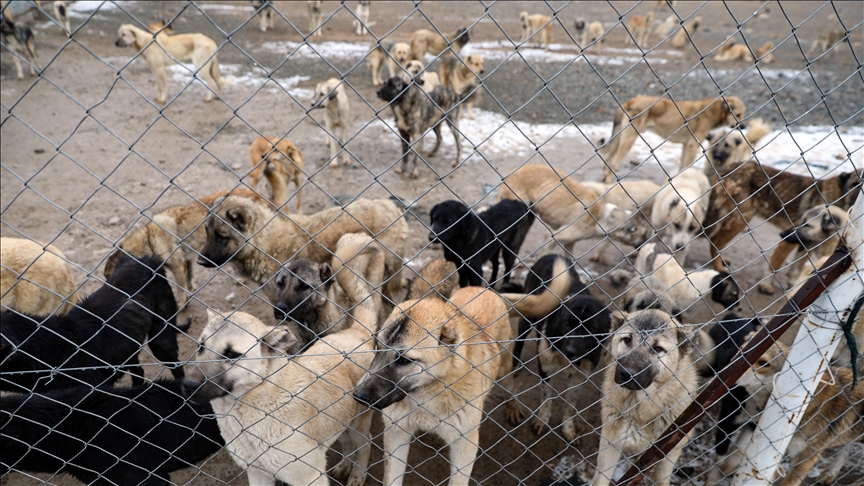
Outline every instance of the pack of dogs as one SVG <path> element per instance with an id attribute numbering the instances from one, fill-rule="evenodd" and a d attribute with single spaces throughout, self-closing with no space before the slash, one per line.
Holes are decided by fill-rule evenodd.
<path id="1" fill-rule="evenodd" d="M 367 480 L 375 417 L 383 421 L 384 483 L 398 485 L 410 478 L 409 448 L 417 435 L 433 434 L 447 443 L 451 485 L 469 483 L 492 390 L 503 389 L 505 418 L 514 427 L 525 421 L 539 438 L 553 429 L 577 448 L 589 434 L 600 434 L 592 485 L 609 485 L 620 460 L 648 451 L 708 381 L 734 360 L 763 322 L 730 313 L 710 326 L 696 324 L 699 314 L 721 315 L 745 299 L 745 291 L 721 254 L 758 216 L 780 229 L 768 274 L 757 289 L 772 294 L 789 255 L 796 252 L 787 281 L 793 291 L 843 242 L 840 233 L 849 223 L 847 212 L 861 192 L 862 175 L 855 171 L 818 179 L 760 164 L 753 154 L 770 129 L 761 119 L 746 120 L 745 103 L 734 95 L 690 101 L 639 95 L 619 105 L 609 139 L 598 142 L 605 167 L 602 181 L 584 181 L 549 164 L 524 165 L 502 176 L 496 201 L 484 209 L 453 199 L 434 205 L 427 225 L 430 247 L 443 253 L 416 271 L 405 266 L 410 229 L 403 210 L 390 199 L 358 199 L 312 214 L 303 214 L 301 193 L 307 174 L 301 149 L 284 137 L 259 134 L 250 147 L 249 187 L 216 192 L 164 210 L 128 231 L 105 260 L 103 285 L 87 297 L 81 294 L 68 259 L 54 245 L 21 238 L 2 238 L 0 360 L 2 399 L 1 471 L 64 472 L 85 483 L 169 484 L 171 472 L 194 465 L 224 448 L 253 484 L 329 484 L 330 477 L 359 486 Z M 394 170 L 414 179 L 440 148 L 442 124 L 455 136 L 455 168 L 461 163 L 460 114 L 478 102 L 485 68 L 481 54 L 460 55 L 473 34 L 465 27 L 449 32 L 418 29 L 405 42 L 374 45 L 366 59 L 378 97 L 391 108 L 402 150 Z M 864 436 L 864 392 L 847 368 L 836 368 L 817 390 L 788 449 L 792 467 L 780 484 L 798 486 L 828 448 L 860 442 Z M 720 401 L 709 484 L 719 483 L 737 470 L 789 350 L 777 342 Z M 172 62 L 189 60 L 209 88 L 205 102 L 222 95 L 216 42 L 202 34 L 175 34 L 168 21 L 141 27 L 121 25 L 115 45 L 137 49 L 157 79 L 159 105 L 168 102 L 166 69 Z M 196 353 L 187 360 L 178 355 L 178 337 L 190 331 L 191 318 L 178 324 L 181 308 L 195 298 L 194 264 L 212 268 L 229 266 L 240 282 L 272 304 L 276 327 L 248 313 L 208 310 Z M 648 130 L 682 146 L 679 170 L 663 185 L 627 177 L 619 167 L 638 137 Z M 350 107 L 345 80 L 333 78 L 316 85 L 313 108 L 322 109 L 331 165 L 349 165 Z M 610 271 L 610 284 L 623 289 L 617 297 L 594 295 L 571 258 L 576 242 L 601 239 L 592 261 L 601 262 L 610 240 L 634 248 L 632 269 Z M 651 13 L 627 16 L 625 43 L 648 48 L 652 34 L 678 48 L 691 41 L 703 19 L 670 16 L 656 26 Z M 31 28 L 17 25 L 4 13 L 0 27 L 21 79 L 23 58 L 34 76 L 40 69 Z M 523 245 L 537 219 L 566 253 L 540 255 L 521 284 L 515 282 Z M 558 16 L 522 12 L 520 41 L 549 48 Z M 713 56 L 718 61 L 772 62 L 773 42 L 754 48 L 728 40 Z M 695 437 L 691 432 L 651 472 L 655 484 L 670 485 L 679 456 Z M 589 423 L 577 396 L 600 373 L 600 423 Z M 572 23 L 581 49 L 605 42 L 604 24 L 579 18 Z M 693 272 L 684 266 L 690 246 L 702 236 L 710 242 L 711 260 Z M 529 367 L 537 368 L 541 401 L 534 411 L 521 403 Z M 262 33 L 273 29 L 280 14 L 270 1 L 252 1 Z M 309 1 L 308 36 L 322 36 L 328 19 L 320 1 Z M 371 2 L 361 0 L 352 11 L 355 35 L 369 34 Z M 808 51 L 821 56 L 849 38 L 845 32 L 827 32 Z M 146 380 L 141 357 L 144 347 L 172 376 Z M 833 482 L 849 454 L 844 448 L 819 481 Z M 65 2 L 53 2 L 56 22 L 72 35 Z M 328 470 L 327 455 L 339 441 L 339 464 Z M 270 187 L 269 199 L 254 192 L 263 175 Z M 425 152 L 422 137 L 434 131 L 436 146 Z M 424 62 L 428 54 L 440 62 L 437 74 Z M 705 171 L 691 166 L 703 151 Z M 180 289 L 176 298 L 166 271 Z M 116 384 L 127 374 L 132 386 Z M 654 11 L 675 3 L 660 1 Z"/>

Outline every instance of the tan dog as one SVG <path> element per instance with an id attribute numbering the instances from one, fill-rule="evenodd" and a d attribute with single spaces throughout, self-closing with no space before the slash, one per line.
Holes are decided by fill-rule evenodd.
<path id="1" fill-rule="evenodd" d="M 697 31 L 702 22 L 702 18 L 698 16 L 692 19 L 692 20 L 685 22 L 684 27 L 675 34 L 672 39 L 672 46 L 675 48 L 682 48 L 687 42 Z"/>
<path id="2" fill-rule="evenodd" d="M 719 49 L 718 54 L 713 58 L 717 61 L 739 61 L 752 62 L 754 59 L 750 52 L 748 46 L 741 44 L 737 44 L 734 39 L 730 39 Z"/>
<path id="3" fill-rule="evenodd" d="M 818 262 L 824 262 L 836 249 L 842 240 L 842 231 L 849 222 L 847 212 L 839 207 L 831 205 L 826 208 L 823 204 L 806 211 L 794 227 L 780 233 L 780 237 L 786 242 L 797 245 L 797 249 L 790 272 L 790 281 L 796 284 L 803 282 L 813 272 L 821 266 Z"/>
<path id="4" fill-rule="evenodd" d="M 604 170 L 604 180 L 608 183 L 616 182 L 615 172 L 623 159 L 630 150 L 641 132 L 651 131 L 671 142 L 683 144 L 679 167 L 682 171 L 695 161 L 701 147 L 701 143 L 712 129 L 725 125 L 731 125 L 742 119 L 745 113 L 745 106 L 739 97 L 731 96 L 719 99 L 711 98 L 693 101 L 679 101 L 675 102 L 670 99 L 640 95 L 626 101 L 616 113 L 610 141 L 601 151 L 606 163 Z"/>
<path id="5" fill-rule="evenodd" d="M 668 427 L 695 398 L 699 385 L 698 372 L 693 364 L 697 356 L 698 335 L 688 335 L 684 329 L 666 313 L 656 310 L 649 310 L 634 314 L 613 313 L 612 319 L 621 325 L 612 337 L 608 348 L 613 361 L 604 374 L 601 419 L 603 424 L 598 451 L 596 472 L 592 486 L 609 486 L 621 456 L 637 457 L 661 437 Z M 655 466 L 652 475 L 653 485 L 668 486 L 675 470 L 675 465 L 683 449 L 693 437 L 692 431 Z"/>
<path id="6" fill-rule="evenodd" d="M 774 61 L 774 56 L 772 52 L 775 48 L 775 44 L 769 41 L 765 43 L 756 49 L 755 53 L 758 60 L 762 63 L 766 64 L 770 63 Z"/>
<path id="7" fill-rule="evenodd" d="M 428 93 L 433 91 L 437 86 L 441 85 L 441 82 L 438 73 L 430 71 L 425 71 L 425 66 L 420 61 L 412 60 L 407 63 L 406 72 L 402 73 L 403 79 L 408 84 L 412 79 L 418 84 L 422 86 L 423 90 Z"/>
<path id="8" fill-rule="evenodd" d="M 326 113 L 324 126 L 327 132 L 327 138 L 330 151 L 330 163 L 332 167 L 338 167 L 337 155 L 341 149 L 343 165 L 351 165 L 351 156 L 344 147 L 344 143 L 347 139 L 347 130 L 350 117 L 350 105 L 342 82 L 336 78 L 331 78 L 326 81 L 318 84 L 315 89 L 314 108 L 324 108 Z"/>
<path id="9" fill-rule="evenodd" d="M 660 23 L 654 31 L 657 36 L 662 40 L 666 39 L 679 24 L 680 20 L 676 15 L 670 15 Z"/>
<path id="10" fill-rule="evenodd" d="M 370 4 L 370 0 L 362 0 L 358 2 L 355 10 L 356 18 L 352 21 L 352 25 L 354 28 L 355 35 L 364 35 L 369 32 L 368 27 L 372 25 L 369 21 L 371 7 Z"/>
<path id="11" fill-rule="evenodd" d="M 633 217 L 634 213 L 620 208 L 612 204 L 595 203 L 602 195 L 587 188 L 577 181 L 547 166 L 537 165 L 524 165 L 507 177 L 500 188 L 498 200 L 509 199 L 521 200 L 530 206 L 537 216 L 552 229 L 560 229 L 553 237 L 571 253 L 576 242 L 590 238 L 607 236 L 635 247 L 639 246 L 649 239 L 654 232 L 643 218 Z"/>
<path id="12" fill-rule="evenodd" d="M 310 215 L 287 215 L 275 213 L 268 204 L 246 197 L 230 195 L 211 204 L 212 215 L 205 223 L 207 238 L 197 263 L 211 267 L 224 265 L 230 261 L 239 275 L 263 287 L 262 291 L 271 302 L 275 302 L 279 293 L 273 278 L 280 270 L 282 263 L 294 258 L 307 258 L 320 263 L 329 262 L 339 239 L 346 233 L 358 233 L 371 234 L 385 249 L 388 280 L 384 292 L 391 298 L 404 287 L 399 277 L 408 229 L 403 214 L 392 201 L 359 199 L 343 207 L 335 207 Z"/>
<path id="13" fill-rule="evenodd" d="M 807 54 L 809 56 L 815 52 L 817 55 L 821 55 L 827 52 L 842 41 L 847 40 L 845 31 L 833 31 L 823 32 L 817 40 L 815 40 Z"/>
<path id="14" fill-rule="evenodd" d="M 733 167 L 751 159 L 755 153 L 756 145 L 762 138 L 770 132 L 769 126 L 764 123 L 760 117 L 748 122 L 746 134 L 737 129 L 730 129 L 726 128 L 711 132 L 706 138 L 709 148 L 706 152 L 707 161 L 704 172 L 709 178 L 713 180 Z"/>
<path id="15" fill-rule="evenodd" d="M 522 36 L 520 42 L 525 43 L 534 35 L 539 32 L 539 44 L 548 50 L 553 38 L 553 25 L 551 17 L 541 14 L 530 14 L 523 10 L 519 15 L 522 27 Z"/>
<path id="16" fill-rule="evenodd" d="M 711 190 L 711 186 L 707 177 L 697 169 L 691 167 L 671 178 L 669 183 L 663 186 L 657 195 L 650 216 L 651 224 L 657 232 L 664 244 L 671 250 L 675 252 L 681 262 L 685 261 L 690 245 L 702 231 L 702 222 L 707 214 Z"/>
<path id="17" fill-rule="evenodd" d="M 631 17 L 627 24 L 627 28 L 628 32 L 625 36 L 624 46 L 634 43 L 634 39 L 638 47 L 643 47 L 650 34 L 653 27 L 654 17 L 654 12 L 650 12 L 643 17 L 638 15 Z"/>
<path id="18" fill-rule="evenodd" d="M 229 194 L 236 194 L 258 201 L 263 201 L 255 192 L 239 188 L 231 190 L 225 190 L 205 196 L 190 204 L 173 206 L 155 215 L 152 221 L 130 233 L 117 245 L 117 249 L 108 256 L 105 262 L 104 274 L 106 278 L 111 276 L 117 263 L 124 254 L 139 258 L 152 254 L 165 261 L 165 267 L 172 272 L 176 284 L 185 290 L 183 302 L 188 302 L 194 290 L 193 279 L 193 264 L 206 240 L 206 233 L 203 224 L 208 214 L 208 207 L 215 201 Z"/>
<path id="19" fill-rule="evenodd" d="M 576 33 L 579 38 L 579 42 L 582 49 L 584 49 L 595 42 L 602 43 L 605 30 L 602 23 L 597 21 L 589 23 L 583 18 L 579 18 L 574 21 L 574 28 Z"/>
<path id="20" fill-rule="evenodd" d="M 411 57 L 411 49 L 408 43 L 402 42 L 395 42 L 387 50 L 380 44 L 375 47 L 367 57 L 367 65 L 372 74 L 373 80 L 373 85 L 378 86 L 382 85 L 384 81 L 381 77 L 381 71 L 386 62 L 390 78 L 397 74 L 396 64 L 406 68 Z M 399 71 L 401 74 L 401 67 Z"/>
<path id="21" fill-rule="evenodd" d="M 267 179 L 271 186 L 271 202 L 278 207 L 283 205 L 288 199 L 287 185 L 292 180 L 296 187 L 296 209 L 298 213 L 302 213 L 302 187 L 306 178 L 304 160 L 301 152 L 293 143 L 285 139 L 258 136 L 249 149 L 250 162 L 253 168 L 249 175 L 251 179 L 250 187 L 254 190 L 262 174 Z"/>
<path id="22" fill-rule="evenodd" d="M 312 0 L 307 2 L 307 6 L 309 15 L 309 36 L 323 36 L 322 19 L 322 13 L 321 9 L 322 5 L 322 0 Z"/>
<path id="23" fill-rule="evenodd" d="M 439 70 L 441 82 L 446 86 L 450 86 L 457 95 L 461 96 L 470 89 L 474 89 L 481 82 L 479 76 L 484 73 L 484 60 L 481 54 L 472 54 L 463 59 L 456 56 L 450 56 L 442 61 Z M 464 105 L 469 119 L 474 119 L 473 112 L 473 107 L 476 102 L 479 101 L 480 91 L 478 90 L 463 100 L 462 104 Z"/>
<path id="24" fill-rule="evenodd" d="M 633 181 L 625 180 L 617 184 L 607 184 L 599 182 L 583 182 L 583 186 L 601 195 L 598 203 L 605 204 L 612 204 L 624 210 L 633 211 L 635 216 L 638 212 L 647 219 L 652 213 L 652 209 L 657 196 L 660 191 L 660 186 L 653 182 L 646 180 Z M 606 249 L 611 243 L 609 239 L 604 239 L 598 245 L 590 260 L 596 262 L 603 263 Z"/>
<path id="25" fill-rule="evenodd" d="M 448 299 L 459 288 L 459 276 L 455 263 L 440 259 L 434 259 L 427 264 L 409 284 L 409 288 L 405 300 L 417 300 L 428 296 L 437 297 L 444 299 Z"/>
<path id="26" fill-rule="evenodd" d="M 2 237 L 0 241 L 0 304 L 3 310 L 12 310 L 33 316 L 63 315 L 69 312 L 77 301 L 76 286 L 70 265 L 64 254 L 56 247 L 25 239 Z"/>
<path id="27" fill-rule="evenodd" d="M 143 50 L 142 56 L 156 77 L 158 89 L 158 94 L 154 101 L 163 105 L 167 100 L 167 79 L 166 70 L 168 65 L 174 62 L 192 61 L 195 67 L 196 75 L 200 75 L 207 83 L 211 89 L 205 97 L 204 101 L 209 103 L 213 98 L 213 92 L 220 96 L 222 87 L 227 84 L 221 77 L 216 56 L 217 46 L 213 40 L 202 34 L 182 34 L 170 35 L 164 31 L 155 35 L 155 42 L 153 41 L 154 35 L 129 24 L 123 24 L 118 31 L 119 38 L 114 42 L 117 47 L 133 47 L 139 51 Z"/>
<path id="28" fill-rule="evenodd" d="M 468 485 L 480 440 L 480 425 L 484 415 L 484 401 L 496 382 L 512 394 L 513 387 L 512 356 L 508 351 L 512 346 L 513 333 L 507 311 L 535 319 L 544 316 L 559 305 L 569 286 L 570 278 L 565 262 L 558 260 L 554 270 L 555 278 L 545 292 L 539 295 L 510 294 L 500 295 L 491 290 L 475 287 L 462 288 L 453 295 L 450 302 L 435 297 L 403 302 L 393 312 L 376 337 L 376 354 L 367 372 L 353 393 L 357 401 L 382 411 L 384 426 L 385 469 L 383 483 L 389 485 L 401 485 L 405 479 L 409 448 L 414 434 L 430 432 L 442 438 L 449 448 L 450 486 Z M 506 407 L 508 420 L 517 424 L 523 417 L 522 406 L 515 400 L 508 400 Z M 506 301 L 516 302 L 511 308 Z"/>
<path id="29" fill-rule="evenodd" d="M 470 36 L 470 31 L 463 27 L 452 33 L 447 34 L 446 38 L 438 33 L 424 29 L 417 30 L 412 35 L 410 40 L 411 60 L 424 61 L 425 54 L 428 53 L 434 56 L 439 56 L 449 47 L 454 54 L 458 54 L 465 45 L 469 42 Z"/>

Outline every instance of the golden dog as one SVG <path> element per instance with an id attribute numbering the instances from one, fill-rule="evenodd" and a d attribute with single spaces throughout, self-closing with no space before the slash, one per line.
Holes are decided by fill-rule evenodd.
<path id="1" fill-rule="evenodd" d="M 519 14 L 522 27 L 522 33 L 521 42 L 527 42 L 533 35 L 539 31 L 539 44 L 548 50 L 553 38 L 553 26 L 551 17 L 541 14 L 532 14 L 524 11 Z"/>
<path id="2" fill-rule="evenodd" d="M 302 187 L 305 177 L 303 156 L 299 149 L 291 142 L 285 139 L 259 136 L 250 147 L 249 152 L 250 162 L 253 168 L 249 175 L 251 179 L 250 187 L 254 190 L 263 172 L 265 177 L 271 185 L 271 202 L 278 207 L 283 205 L 288 199 L 287 186 L 289 181 L 293 181 L 297 189 L 296 194 L 297 200 L 296 207 L 297 213 L 302 213 Z"/>
<path id="3" fill-rule="evenodd" d="M 69 312 L 77 301 L 76 286 L 71 267 L 63 253 L 52 245 L 46 245 L 25 239 L 2 237 L 0 241 L 0 304 L 3 310 L 12 310 L 33 316 L 63 315 Z"/>

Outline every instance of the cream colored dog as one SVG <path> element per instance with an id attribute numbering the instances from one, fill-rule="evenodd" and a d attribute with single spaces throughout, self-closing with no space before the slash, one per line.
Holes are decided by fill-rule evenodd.
<path id="1" fill-rule="evenodd" d="M 746 162 L 754 156 L 757 143 L 770 132 L 770 127 L 759 117 L 748 122 L 747 132 L 742 134 L 741 130 L 725 128 L 709 133 L 705 140 L 709 146 L 706 152 L 707 161 L 704 172 L 709 178 L 714 180 L 738 164 Z"/>
<path id="2" fill-rule="evenodd" d="M 350 117 L 350 104 L 341 81 L 335 78 L 331 78 L 324 82 L 316 85 L 314 103 L 315 108 L 322 108 L 326 109 L 325 123 L 330 151 L 330 162 L 332 167 L 338 167 L 337 157 L 339 150 L 342 150 L 343 165 L 350 165 L 351 161 L 350 155 L 343 144 L 347 139 L 347 130 Z"/>
<path id="3" fill-rule="evenodd" d="M 249 175 L 251 179 L 250 187 L 254 190 L 261 177 L 262 173 L 271 185 L 271 202 L 276 206 L 282 206 L 288 199 L 287 185 L 292 180 L 296 187 L 296 209 L 298 213 L 302 213 L 302 187 L 306 177 L 304 171 L 305 167 L 302 153 L 293 143 L 285 139 L 258 136 L 249 149 L 250 162 L 253 168 Z"/>
<path id="4" fill-rule="evenodd" d="M 222 87 L 227 84 L 220 76 L 217 58 L 217 45 L 213 40 L 202 34 L 180 34 L 170 35 L 163 31 L 155 35 L 155 43 L 153 34 L 129 24 L 120 25 L 117 39 L 114 44 L 119 47 L 133 47 L 142 52 L 142 56 L 156 76 L 158 91 L 158 95 L 154 100 L 161 105 L 167 101 L 167 83 L 166 70 L 168 65 L 174 62 L 192 61 L 197 75 L 201 76 L 207 83 L 211 89 L 205 97 L 204 101 L 209 103 L 213 98 L 213 92 L 220 96 Z"/>
<path id="5" fill-rule="evenodd" d="M 3 310 L 12 310 L 34 316 L 62 315 L 68 313 L 77 301 L 76 286 L 70 265 L 64 254 L 56 247 L 25 239 L 2 237 L 0 241 L 0 304 Z"/>
<path id="6" fill-rule="evenodd" d="M 643 217 L 650 217 L 653 205 L 660 190 L 660 186 L 653 182 L 646 180 L 625 180 L 615 184 L 609 184 L 598 182 L 583 182 L 583 186 L 601 195 L 598 203 L 605 204 L 612 204 L 624 210 L 631 211 L 635 214 L 640 212 Z M 609 239 L 604 239 L 598 245 L 591 261 L 603 263 L 605 251 L 610 243 Z"/>
<path id="7" fill-rule="evenodd" d="M 698 16 L 689 21 L 685 22 L 684 27 L 675 34 L 672 39 L 672 46 L 675 48 L 682 48 L 689 39 L 688 34 L 692 37 L 697 31 L 702 22 L 702 18 Z"/>
<path id="8" fill-rule="evenodd" d="M 600 43 L 604 42 L 602 38 L 605 32 L 605 30 L 602 23 L 597 21 L 589 23 L 584 19 L 580 18 L 574 21 L 574 26 L 576 33 L 579 37 L 580 47 L 584 49 L 591 44 L 598 41 L 598 48 Z"/>
<path id="9" fill-rule="evenodd" d="M 680 261 L 685 262 L 690 245 L 702 231 L 702 224 L 707 213 L 710 197 L 711 186 L 706 175 L 695 168 L 689 168 L 674 176 L 667 185 L 663 186 L 657 195 L 650 214 L 650 220 L 664 244 L 671 250 L 675 252 Z"/>
<path id="10" fill-rule="evenodd" d="M 410 83 L 412 79 L 424 89 L 427 93 L 432 91 L 441 84 L 441 83 L 438 73 L 431 71 L 424 71 L 425 67 L 421 61 L 412 60 L 407 63 L 406 72 L 402 73 L 403 80 L 407 83 Z"/>
<path id="11" fill-rule="evenodd" d="M 521 42 L 527 42 L 535 33 L 539 31 L 539 44 L 548 50 L 553 38 L 553 26 L 551 17 L 541 14 L 529 14 L 525 10 L 519 14 L 522 27 L 522 35 Z"/>
<path id="12" fill-rule="evenodd" d="M 389 47 L 385 52 L 385 46 L 378 45 L 372 50 L 367 58 L 367 65 L 372 74 L 373 80 L 373 85 L 377 86 L 381 85 L 385 82 L 381 77 L 381 70 L 386 63 L 390 77 L 396 76 L 397 72 L 397 64 L 403 67 L 407 67 L 408 61 L 411 60 L 411 49 L 409 44 L 404 42 L 396 42 Z M 401 72 L 401 67 L 398 72 Z"/>
<path id="13" fill-rule="evenodd" d="M 309 15 L 309 36 L 323 36 L 322 27 L 322 13 L 321 9 L 322 5 L 322 0 L 312 0 L 307 2 L 307 6 Z"/>
<path id="14" fill-rule="evenodd" d="M 441 61 L 439 70 L 441 82 L 446 86 L 450 86 L 457 95 L 461 95 L 470 89 L 473 89 L 480 84 L 480 80 L 479 75 L 484 73 L 484 59 L 482 55 L 477 53 L 469 55 L 462 60 L 453 55 Z M 471 94 L 462 101 L 469 119 L 474 119 L 473 112 L 473 106 L 479 100 L 480 94 L 479 90 Z"/>

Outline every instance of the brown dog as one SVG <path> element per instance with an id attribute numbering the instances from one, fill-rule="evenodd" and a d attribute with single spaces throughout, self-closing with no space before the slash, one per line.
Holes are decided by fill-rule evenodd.
<path id="1" fill-rule="evenodd" d="M 701 148 L 701 143 L 712 129 L 725 125 L 731 125 L 742 119 L 745 113 L 745 106 L 739 97 L 711 98 L 693 101 L 674 101 L 670 99 L 639 95 L 625 102 L 615 115 L 611 139 L 608 144 L 601 152 L 606 162 L 604 170 L 604 178 L 607 183 L 614 183 L 616 178 L 615 172 L 624 156 L 629 152 L 641 132 L 651 131 L 672 142 L 683 144 L 679 168 L 683 170 L 695 160 Z M 633 120 L 629 125 L 626 120 Z"/>
<path id="2" fill-rule="evenodd" d="M 772 53 L 775 47 L 774 43 L 769 41 L 765 43 L 756 49 L 755 54 L 757 58 L 762 63 L 768 64 L 774 61 L 774 57 Z"/>
<path id="3" fill-rule="evenodd" d="M 438 33 L 429 30 L 423 29 L 418 30 L 413 33 L 410 40 L 411 60 L 424 61 L 425 54 L 428 53 L 434 56 L 439 56 L 443 51 L 449 47 L 453 53 L 458 54 L 465 45 L 469 42 L 470 36 L 470 31 L 463 27 L 452 33 L 447 34 L 446 38 Z"/>
<path id="4" fill-rule="evenodd" d="M 299 149 L 291 142 L 285 139 L 259 136 L 250 147 L 249 152 L 250 159 L 253 169 L 250 173 L 251 181 L 250 187 L 254 190 L 261 176 L 262 172 L 271 186 L 271 202 L 278 207 L 282 206 L 288 200 L 287 185 L 292 180 L 297 187 L 296 196 L 297 200 L 296 209 L 298 213 L 302 213 L 302 187 L 305 177 L 303 156 Z"/>
<path id="5" fill-rule="evenodd" d="M 844 31 L 837 30 L 839 31 L 833 31 L 823 32 L 817 40 L 812 44 L 811 48 L 807 53 L 808 56 L 814 53 L 820 55 L 825 53 L 844 40 L 848 40 Z"/>
<path id="6" fill-rule="evenodd" d="M 414 300 L 424 298 L 428 295 L 434 297 L 439 297 L 443 299 L 448 299 L 459 288 L 459 275 L 455 263 L 441 259 L 434 259 L 427 264 L 409 284 L 409 289 L 407 294 L 405 300 Z"/>
<path id="7" fill-rule="evenodd" d="M 733 39 L 729 39 L 719 50 L 717 55 L 713 58 L 718 61 L 740 61 L 751 62 L 754 60 L 747 45 L 737 44 Z"/>
<path id="8" fill-rule="evenodd" d="M 637 15 L 632 17 L 627 23 L 627 28 L 628 32 L 625 36 L 624 46 L 634 43 L 634 39 L 638 46 L 639 47 L 644 47 L 645 42 L 649 37 L 653 26 L 654 18 L 654 12 L 649 12 L 645 17 Z"/>
<path id="9" fill-rule="evenodd" d="M 46 245 L 26 239 L 2 237 L 0 241 L 0 304 L 3 310 L 12 310 L 33 316 L 63 315 L 69 312 L 77 301 L 76 294 L 76 286 L 71 267 L 63 253 L 52 245 Z"/>
<path id="10" fill-rule="evenodd" d="M 378 86 L 382 85 L 384 81 L 381 76 L 382 69 L 386 64 L 390 78 L 401 72 L 401 68 L 397 71 L 397 64 L 406 69 L 411 56 L 411 49 L 409 44 L 404 42 L 397 42 L 390 45 L 385 45 L 379 44 L 373 48 L 367 58 L 367 65 L 373 77 L 373 85 Z"/>

